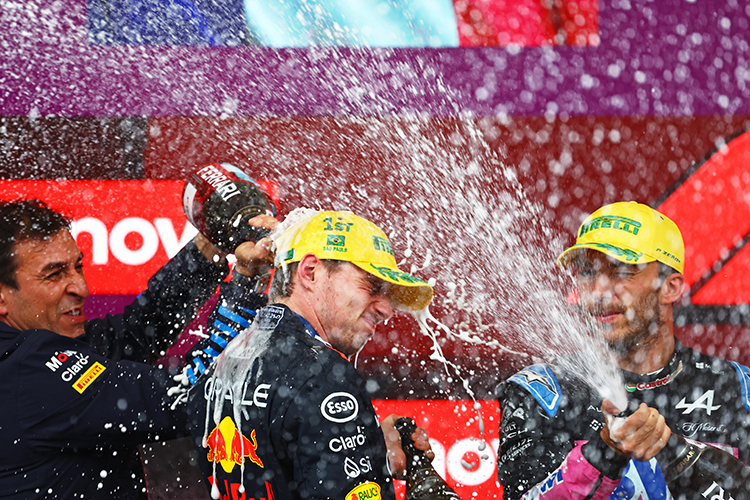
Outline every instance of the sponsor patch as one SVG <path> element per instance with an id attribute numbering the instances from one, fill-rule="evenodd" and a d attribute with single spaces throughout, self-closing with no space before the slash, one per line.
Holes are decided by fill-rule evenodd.
<path id="1" fill-rule="evenodd" d="M 346 494 L 345 500 L 381 500 L 381 487 L 376 483 L 369 481 L 356 487 Z"/>
<path id="2" fill-rule="evenodd" d="M 208 452 L 207 459 L 211 462 L 219 462 L 225 472 L 231 473 L 236 465 L 242 465 L 246 456 L 253 463 L 264 469 L 263 463 L 257 454 L 257 447 L 256 432 L 254 428 L 250 434 L 250 439 L 244 436 L 237 428 L 233 420 L 227 415 L 217 427 L 212 430 L 207 439 Z"/>
<path id="3" fill-rule="evenodd" d="M 714 405 L 714 390 L 712 389 L 707 391 L 693 403 L 687 403 L 685 396 L 678 404 L 674 405 L 676 409 L 685 410 L 681 413 L 685 415 L 690 414 L 696 410 L 705 410 L 708 416 L 710 416 L 712 412 L 721 408 L 721 405 Z"/>
<path id="4" fill-rule="evenodd" d="M 633 392 L 637 390 L 649 390 L 669 384 L 682 372 L 683 368 L 682 360 L 679 362 L 677 369 L 673 372 L 664 377 L 651 382 L 631 383 L 626 384 L 626 390 L 629 392 Z"/>
<path id="5" fill-rule="evenodd" d="M 353 458 L 345 457 L 343 469 L 347 477 L 354 479 L 360 476 L 360 475 L 369 473 L 372 469 L 369 456 L 362 458 L 357 463 Z"/>
<path id="6" fill-rule="evenodd" d="M 84 372 L 81 376 L 72 386 L 76 391 L 82 394 L 99 375 L 107 368 L 98 362 L 95 362 L 89 369 Z"/>
<path id="7" fill-rule="evenodd" d="M 336 392 L 327 396 L 321 404 L 321 414 L 328 420 L 337 423 L 344 423 L 352 420 L 358 416 L 358 403 L 355 397 L 348 393 L 344 392 Z"/>
<path id="8" fill-rule="evenodd" d="M 341 436 L 333 438 L 329 441 L 329 448 L 332 452 L 337 453 L 346 450 L 354 450 L 365 444 L 366 440 L 363 430 L 360 426 L 357 426 L 357 431 L 355 434 L 348 436 Z"/>
<path id="9" fill-rule="evenodd" d="M 276 306 L 267 306 L 259 311 L 253 326 L 260 330 L 272 330 L 276 328 L 284 315 L 284 309 Z"/>

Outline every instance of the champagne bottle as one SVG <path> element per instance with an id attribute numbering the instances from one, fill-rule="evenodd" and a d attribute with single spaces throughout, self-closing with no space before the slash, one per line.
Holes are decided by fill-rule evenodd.
<path id="1" fill-rule="evenodd" d="M 257 241 L 268 234 L 268 230 L 251 226 L 247 222 L 257 215 L 264 214 L 276 216 L 278 212 L 276 205 L 260 185 L 238 168 L 228 163 L 213 163 L 197 169 L 186 182 L 183 192 L 183 209 L 189 221 L 216 246 L 229 253 L 233 252 L 238 245 L 246 241 Z"/>
<path id="2" fill-rule="evenodd" d="M 741 500 L 750 500 L 750 469 L 732 455 L 712 446 L 706 445 L 672 434 L 666 446 L 656 457 L 671 493 L 676 500 L 708 499 Z"/>
<path id="3" fill-rule="evenodd" d="M 395 426 L 401 437 L 401 445 L 406 457 L 407 468 L 406 489 L 405 500 L 462 500 L 455 492 L 439 475 L 432 466 L 430 461 L 424 452 L 416 448 L 411 436 L 417 428 L 414 421 L 406 416 L 396 421 Z"/>

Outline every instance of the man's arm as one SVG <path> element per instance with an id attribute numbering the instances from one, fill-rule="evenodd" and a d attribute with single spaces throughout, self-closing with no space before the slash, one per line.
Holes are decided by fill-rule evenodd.
<path id="1" fill-rule="evenodd" d="M 183 408 L 171 409 L 167 389 L 171 379 L 167 371 L 139 363 L 126 361 L 114 362 L 99 355 L 87 343 L 43 331 L 34 332 L 34 339 L 27 342 L 29 351 L 19 365 L 17 375 L 17 405 L 20 425 L 25 431 L 24 437 L 36 449 L 53 448 L 92 448 L 103 443 L 112 444 L 130 444 L 176 437 L 186 421 Z"/>
<path id="2" fill-rule="evenodd" d="M 272 267 L 271 242 L 269 238 L 263 238 L 256 243 L 246 242 L 238 246 L 235 251 L 236 262 L 230 281 L 220 285 L 220 296 L 208 318 L 207 325 L 208 337 L 199 340 L 186 356 L 186 365 L 181 376 L 176 377 L 185 387 L 195 384 L 198 378 L 214 361 L 226 347 L 231 340 L 252 323 L 258 310 L 267 304 L 266 289 L 270 280 Z M 250 220 L 250 224 L 268 229 L 276 227 L 277 221 L 269 216 L 261 215 Z"/>
<path id="3" fill-rule="evenodd" d="M 109 315 L 105 318 L 91 321 L 86 326 L 86 339 L 102 356 L 114 360 L 126 360 L 144 362 L 152 362 L 164 355 L 167 349 L 177 338 L 184 327 L 195 315 L 198 310 L 214 292 L 217 286 L 229 271 L 225 261 L 217 257 L 217 262 L 213 262 L 206 257 L 206 246 L 201 252 L 196 242 L 203 242 L 199 234 L 194 241 L 190 242 L 149 280 L 147 289 L 119 315 Z"/>
<path id="4" fill-rule="evenodd" d="M 610 479 L 583 457 L 581 449 L 584 442 L 576 442 L 563 418 L 556 419 L 557 413 L 550 415 L 527 390 L 512 382 L 505 382 L 499 392 L 502 414 L 499 436 L 500 444 L 498 455 L 498 478 L 504 489 L 504 497 L 509 500 L 517 500 L 521 498 L 563 499 L 576 498 L 578 494 L 583 498 L 607 498 L 619 481 Z"/>

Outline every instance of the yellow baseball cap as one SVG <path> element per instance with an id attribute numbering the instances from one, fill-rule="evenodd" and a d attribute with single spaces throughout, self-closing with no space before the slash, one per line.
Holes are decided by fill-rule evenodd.
<path id="1" fill-rule="evenodd" d="M 684 243 L 679 229 L 675 223 L 667 217 L 646 205 L 631 201 L 614 203 L 598 209 L 587 218 L 579 228 L 575 245 L 565 250 L 557 259 L 558 264 L 566 269 L 574 259 L 577 249 L 588 248 L 602 252 L 615 259 L 630 264 L 638 264 L 659 261 L 683 274 L 684 268 Z"/>
<path id="2" fill-rule="evenodd" d="M 323 211 L 292 224 L 276 241 L 276 266 L 298 262 L 307 254 L 314 254 L 320 259 L 340 260 L 349 262 L 371 274 L 395 285 L 391 290 L 389 297 L 396 308 L 408 311 L 415 311 L 425 308 L 430 302 L 433 296 L 433 288 L 422 280 L 398 269 L 390 242 L 384 232 L 368 220 L 346 211 Z"/>

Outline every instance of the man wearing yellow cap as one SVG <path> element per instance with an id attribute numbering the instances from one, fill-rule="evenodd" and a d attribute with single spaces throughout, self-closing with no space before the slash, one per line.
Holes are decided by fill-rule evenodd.
<path id="1" fill-rule="evenodd" d="M 590 215 L 580 227 L 575 244 L 560 255 L 558 265 L 573 272 L 580 306 L 595 335 L 601 335 L 614 352 L 628 391 L 628 408 L 618 408 L 557 366 L 537 365 L 525 368 L 502 384 L 498 391 L 502 408 L 498 462 L 498 476 L 505 489 L 505 498 L 590 498 L 626 500 L 668 498 L 677 493 L 677 483 L 665 477 L 656 461 L 672 432 L 702 443 L 713 444 L 747 462 L 750 458 L 750 370 L 741 365 L 706 356 L 681 345 L 673 334 L 673 305 L 683 293 L 684 246 L 680 231 L 672 221 L 652 208 L 633 202 L 611 203 Z M 625 410 L 630 416 L 616 429 L 605 426 L 602 411 L 613 415 Z M 721 498 L 722 484 L 716 483 L 713 492 L 694 492 L 708 498 Z"/>
<path id="2" fill-rule="evenodd" d="M 276 271 L 270 286 L 269 305 L 259 311 L 251 327 L 235 337 L 189 393 L 190 424 L 200 463 L 215 498 L 320 499 L 395 499 L 391 474 L 403 472 L 405 459 L 396 439 L 390 435 L 396 415 L 385 419 L 381 430 L 364 380 L 349 362 L 349 357 L 357 353 L 373 335 L 377 325 L 393 316 L 394 308 L 417 311 L 430 304 L 433 289 L 422 280 L 398 269 L 388 238 L 376 225 L 349 212 L 308 212 L 295 222 L 291 215 L 272 235 Z M 423 428 L 414 433 L 417 447 L 428 452 L 430 445 Z"/>

